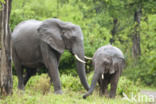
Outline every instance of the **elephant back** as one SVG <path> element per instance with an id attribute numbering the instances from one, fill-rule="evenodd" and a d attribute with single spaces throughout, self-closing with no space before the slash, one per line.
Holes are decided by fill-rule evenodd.
<path id="1" fill-rule="evenodd" d="M 124 56 L 121 50 L 118 48 L 111 45 L 108 45 L 101 47 L 95 52 L 94 57 L 96 57 L 100 54 L 103 54 L 107 56 L 116 57 L 124 59 Z"/>
<path id="2" fill-rule="evenodd" d="M 99 57 L 103 57 L 107 56 L 108 57 L 112 57 L 112 59 L 115 59 L 113 60 L 118 59 L 124 60 L 125 59 L 123 54 L 121 50 L 118 48 L 111 45 L 105 45 L 107 46 L 103 46 L 98 49 L 97 50 L 94 55 L 93 58 L 93 64 L 94 64 L 96 60 L 101 61 L 98 59 L 103 59 L 101 58 L 97 58 Z"/>
<path id="3" fill-rule="evenodd" d="M 30 34 L 31 34 L 31 35 L 37 32 L 37 29 L 42 22 L 41 21 L 33 20 L 26 20 L 28 21 L 24 21 L 18 24 L 14 29 L 11 36 L 13 38 L 11 39 L 16 39 L 21 37 L 22 35 L 22 38 L 24 34 L 26 36 Z"/>

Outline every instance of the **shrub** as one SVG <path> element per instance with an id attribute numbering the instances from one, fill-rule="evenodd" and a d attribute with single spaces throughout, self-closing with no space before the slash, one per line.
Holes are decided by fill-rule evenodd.
<path id="1" fill-rule="evenodd" d="M 156 86 L 156 76 L 155 78 L 156 74 L 156 70 L 154 69 L 155 65 L 154 62 L 154 59 L 152 64 L 152 62 L 143 61 L 145 60 L 142 56 L 142 58 L 138 60 L 138 62 L 134 64 L 135 63 L 130 62 L 132 63 L 129 63 L 129 66 L 123 71 L 123 75 L 135 82 L 139 82 L 137 81 L 140 80 L 140 84 L 145 85 L 152 86 Z"/>
<path id="2" fill-rule="evenodd" d="M 133 94 L 131 93 L 136 94 L 139 92 L 139 88 L 130 80 L 123 76 L 121 77 L 120 78 L 118 84 L 117 90 L 117 94 L 122 95 L 123 95 L 124 92 L 127 96 L 130 96 L 130 94 Z"/>
<path id="3" fill-rule="evenodd" d="M 41 74 L 40 76 L 38 75 L 31 77 L 27 84 L 26 89 L 31 89 L 32 91 L 39 92 L 43 94 L 47 94 L 45 93 L 49 92 L 50 88 L 50 79 L 47 74 Z"/>
<path id="4" fill-rule="evenodd" d="M 50 79 L 47 74 L 40 74 L 42 75 L 38 75 L 31 77 L 26 86 L 26 91 L 33 93 L 39 92 L 37 93 L 45 94 L 49 92 L 50 88 L 52 89 L 50 90 L 53 90 L 53 86 L 50 86 Z M 83 91 L 81 92 L 85 91 L 85 90 L 82 85 L 78 76 L 73 76 L 69 74 L 70 75 L 62 74 L 61 77 L 62 88 L 66 90 L 74 91 L 78 92 L 76 91 Z M 127 96 L 128 96 L 133 93 L 133 94 L 137 94 L 139 92 L 139 88 L 130 80 L 123 76 L 121 76 L 119 81 L 118 84 L 117 91 L 117 95 L 118 95 L 122 96 L 124 92 Z M 14 80 L 13 87 L 15 90 L 17 87 L 17 77 L 15 76 L 13 76 L 13 82 Z M 93 73 L 92 71 L 89 75 L 88 73 L 88 79 L 89 85 L 91 85 L 92 77 L 93 77 Z M 97 86 L 95 90 L 96 91 L 98 92 L 99 88 L 97 83 Z M 110 90 L 110 85 L 108 89 Z"/>
<path id="5" fill-rule="evenodd" d="M 75 77 L 69 74 L 70 75 L 67 75 L 63 74 L 62 76 L 61 74 L 61 79 L 62 85 L 64 89 L 68 89 L 74 91 L 80 91 L 84 89 L 81 83 L 79 78 L 77 77 L 79 76 L 75 76 Z"/>

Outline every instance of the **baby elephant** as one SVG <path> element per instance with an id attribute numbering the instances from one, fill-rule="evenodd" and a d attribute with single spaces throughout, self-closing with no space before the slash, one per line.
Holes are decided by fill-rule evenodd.
<path id="1" fill-rule="evenodd" d="M 120 49 L 117 48 L 111 45 L 107 45 L 98 49 L 95 53 L 93 57 L 94 74 L 92 81 L 91 86 L 89 90 L 89 91 L 82 97 L 85 98 L 90 95 L 93 91 L 96 85 L 97 80 L 98 81 L 100 88 L 100 95 L 104 95 L 106 93 L 108 84 L 110 83 L 111 85 L 110 93 L 109 97 L 112 98 L 114 98 L 116 94 L 116 90 L 118 81 L 120 76 L 122 72 L 123 67 L 124 69 L 125 61 L 124 56 Z"/>

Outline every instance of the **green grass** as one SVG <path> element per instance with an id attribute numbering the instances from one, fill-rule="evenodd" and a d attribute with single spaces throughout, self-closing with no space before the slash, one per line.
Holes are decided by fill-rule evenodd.
<path id="1" fill-rule="evenodd" d="M 42 93 L 37 93 L 37 92 L 32 94 L 32 92 L 30 91 L 26 91 L 22 93 L 18 92 L 19 91 L 14 91 L 14 94 L 13 95 L 6 98 L 4 98 L 1 100 L 1 104 L 108 104 L 106 103 L 113 104 L 133 104 L 127 101 L 122 100 L 122 98 L 118 97 L 117 98 L 112 100 L 113 99 L 109 99 L 104 97 L 99 97 L 96 92 L 91 96 L 90 96 L 86 99 L 82 99 L 82 94 L 84 93 L 80 92 L 75 92 L 67 90 L 64 90 L 64 94 L 60 95 L 56 95 L 52 92 L 49 92 L 45 95 L 40 94 Z"/>
<path id="2" fill-rule="evenodd" d="M 49 83 L 49 79 L 46 74 L 38 75 L 37 75 L 31 78 L 28 83 L 26 87 L 24 92 L 17 90 L 17 77 L 13 76 L 14 81 L 13 90 L 13 94 L 7 97 L 1 97 L 0 102 L 0 104 L 134 104 L 136 103 L 131 101 L 125 100 L 123 100 L 122 92 L 123 92 L 129 96 L 132 91 L 135 95 L 136 94 L 139 92 L 139 88 L 138 88 L 129 80 L 124 77 L 121 77 L 119 82 L 117 91 L 117 95 L 115 99 L 110 99 L 103 96 L 104 97 L 99 96 L 98 89 L 98 87 L 95 89 L 93 94 L 86 99 L 83 99 L 82 97 L 85 92 L 86 92 L 81 85 L 78 77 L 74 77 L 70 75 L 62 75 L 61 78 L 62 85 L 63 89 L 63 93 L 62 95 L 58 95 L 54 94 L 53 90 L 53 86 L 50 86 Z M 91 82 L 92 75 L 91 73 L 88 77 L 89 83 Z M 143 104 L 144 104 L 144 102 L 140 103 Z"/>
<path id="3" fill-rule="evenodd" d="M 145 85 L 140 87 L 142 90 L 152 91 L 156 91 L 156 87 L 152 87 Z"/>

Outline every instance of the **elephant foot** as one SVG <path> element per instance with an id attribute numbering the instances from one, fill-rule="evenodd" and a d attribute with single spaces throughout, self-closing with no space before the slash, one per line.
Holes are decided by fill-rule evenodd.
<path id="1" fill-rule="evenodd" d="M 57 94 L 63 94 L 62 90 L 58 90 L 53 93 Z"/>

